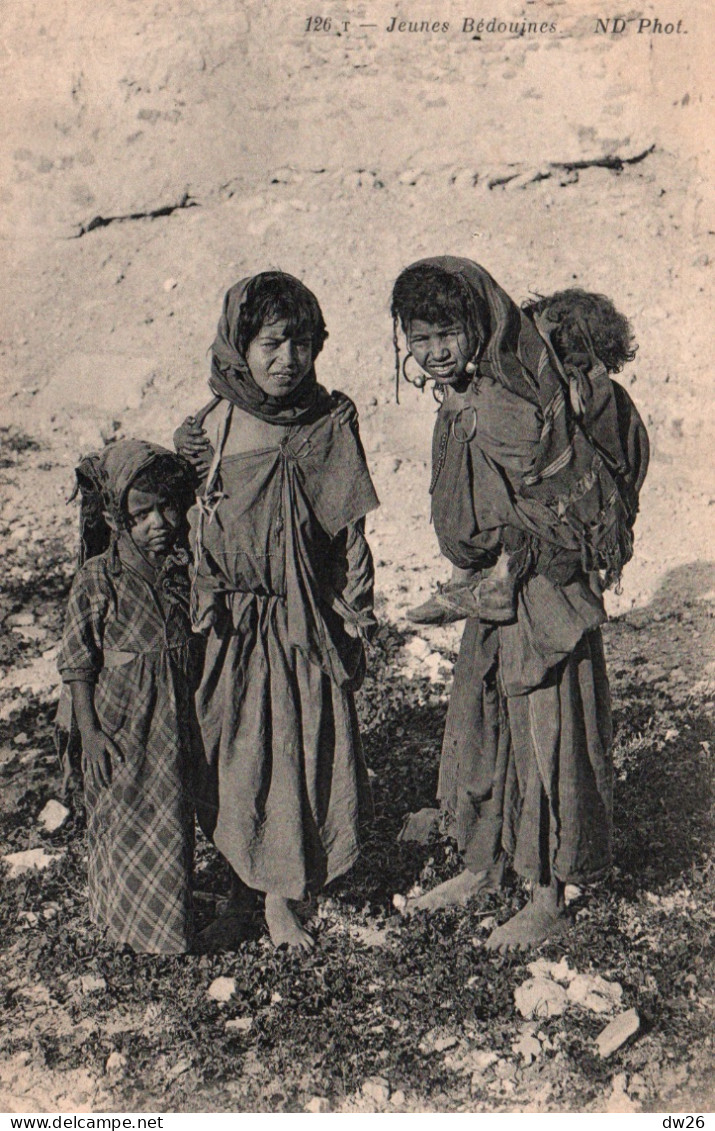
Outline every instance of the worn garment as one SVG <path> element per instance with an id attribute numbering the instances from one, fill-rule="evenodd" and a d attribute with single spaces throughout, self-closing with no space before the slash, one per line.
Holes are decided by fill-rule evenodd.
<path id="1" fill-rule="evenodd" d="M 194 584 L 197 622 L 208 627 L 206 661 L 197 703 L 205 753 L 199 807 L 201 824 L 241 879 L 252 888 L 298 900 L 348 869 L 359 855 L 360 827 L 371 811 L 369 786 L 361 749 L 352 692 L 362 679 L 364 660 L 361 639 L 346 632 L 345 621 L 366 629 L 372 621 L 373 564 L 363 531 L 363 516 L 377 503 L 359 442 L 355 415 L 325 413 L 319 420 L 294 426 L 271 446 L 223 456 L 211 492 L 214 501 L 210 519 L 200 514 L 201 544 Z M 241 425 L 241 409 L 223 404 L 215 410 L 224 414 L 223 443 L 230 452 L 230 430 Z"/>
<path id="2" fill-rule="evenodd" d="M 440 259 L 428 262 L 457 273 L 474 289 L 475 311 L 483 348 L 474 379 L 464 399 L 447 398 L 438 413 L 433 440 L 432 514 L 441 550 L 455 566 L 488 575 L 504 548 L 520 563 L 515 620 L 499 626 L 467 620 L 449 704 L 440 768 L 439 797 L 449 814 L 468 869 L 479 871 L 492 865 L 503 851 L 513 856 L 515 870 L 533 882 L 584 881 L 601 873 L 610 860 L 612 815 L 611 712 L 599 625 L 606 620 L 599 581 L 589 570 L 600 568 L 610 580 L 630 557 L 638 494 L 647 466 L 647 438 L 628 394 L 598 381 L 584 393 L 590 436 L 577 421 L 568 387 L 563 387 L 547 341 L 482 269 L 463 260 Z"/>
<path id="3" fill-rule="evenodd" d="M 146 953 L 181 953 L 188 949 L 194 932 L 190 883 L 193 851 L 193 774 L 200 742 L 193 698 L 200 671 L 202 644 L 190 631 L 188 553 L 177 545 L 156 570 L 142 554 L 124 525 L 124 506 L 129 489 L 139 474 L 159 459 L 167 461 L 189 481 L 190 469 L 178 456 L 146 441 L 127 439 L 85 457 L 76 469 L 80 506 L 80 565 L 70 594 L 58 666 L 65 685 L 58 714 L 59 745 L 66 759 L 65 779 L 80 769 L 74 762 L 80 737 L 66 686 L 77 680 L 93 685 L 94 709 L 101 729 L 122 751 L 122 763 L 112 756 L 112 782 L 99 789 L 87 775 L 84 785 L 88 824 L 90 914 L 115 943 Z M 107 510 L 119 529 L 113 533 L 102 517 Z"/>
<path id="4" fill-rule="evenodd" d="M 437 257 L 412 265 L 436 267 L 458 278 L 472 299 L 474 327 L 481 342 L 476 365 L 475 384 L 487 379 L 510 396 L 504 400 L 504 415 L 532 409 L 538 428 L 528 455 L 512 478 L 513 492 L 530 521 L 522 528 L 521 542 L 537 555 L 544 543 L 579 555 L 582 571 L 603 570 L 605 583 L 612 585 L 633 553 L 632 529 L 637 509 L 637 491 L 643 479 L 648 458 L 647 437 L 641 421 L 637 444 L 632 447 L 642 465 L 640 469 L 629 468 L 621 431 L 614 387 L 601 365 L 580 374 L 577 388 L 556 357 L 547 332 L 539 329 L 480 265 L 458 257 Z"/>
<path id="5" fill-rule="evenodd" d="M 193 933 L 191 878 L 193 843 L 193 778 L 199 741 L 192 696 L 200 669 L 200 641 L 192 634 L 186 609 L 168 598 L 144 562 L 121 552 L 117 555 L 110 550 L 87 561 L 77 574 L 71 590 L 58 666 L 64 682 L 82 680 L 94 684 L 94 704 L 100 727 L 120 748 L 125 761 L 112 765 L 113 776 L 109 787 L 97 788 L 88 776 L 84 783 L 88 825 L 90 915 L 96 923 L 107 928 L 110 940 L 117 945 L 127 944 L 140 953 L 184 953 L 190 946 Z"/>

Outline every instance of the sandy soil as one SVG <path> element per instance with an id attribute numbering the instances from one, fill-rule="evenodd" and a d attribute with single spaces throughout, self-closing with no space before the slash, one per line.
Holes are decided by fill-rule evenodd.
<path id="1" fill-rule="evenodd" d="M 167 443 L 179 420 L 206 401 L 207 355 L 224 291 L 238 277 L 274 264 L 302 277 L 322 302 L 331 335 L 318 365 L 321 382 L 353 396 L 382 504 L 368 528 L 376 554 L 383 618 L 404 630 L 403 612 L 446 575 L 429 522 L 427 491 L 433 400 L 405 386 L 396 406 L 389 301 L 390 284 L 401 267 L 424 254 L 459 253 L 481 261 L 517 300 L 574 283 L 605 292 L 631 317 L 641 349 L 623 378 L 649 426 L 654 458 L 642 498 L 635 557 L 609 607 L 614 615 L 648 609 L 666 581 L 711 558 L 713 429 L 708 409 L 712 202 L 705 185 L 712 162 L 705 126 L 710 108 L 705 61 L 712 55 L 712 23 L 704 0 L 667 13 L 685 22 L 687 35 L 595 35 L 600 6 L 591 0 L 527 2 L 523 15 L 555 22 L 556 32 L 534 37 L 458 35 L 464 8 L 446 0 L 438 14 L 456 29 L 444 36 L 386 33 L 392 15 L 415 16 L 403 3 L 342 8 L 331 0 L 321 11 L 334 19 L 331 34 L 304 34 L 305 16 L 290 7 L 229 0 L 101 0 L 9 0 L 4 7 L 0 61 L 11 112 L 4 125 L 0 158 L 0 268 L 6 298 L 0 314 L 0 423 L 9 453 L 0 531 L 12 549 L 36 547 L 22 584 L 41 593 L 42 555 L 65 561 L 74 543 L 75 513 L 65 506 L 77 454 L 114 436 L 141 435 Z M 3 720 L 12 730 L 29 694 L 52 697 L 53 638 L 43 650 L 7 650 Z M 427 642 L 448 655 L 458 634 L 425 632 Z M 715 673 L 713 655 L 705 648 L 698 661 L 701 678 Z M 38 450 L 18 451 L 18 428 L 35 441 Z M 498 0 L 494 16 L 522 15 Z"/>

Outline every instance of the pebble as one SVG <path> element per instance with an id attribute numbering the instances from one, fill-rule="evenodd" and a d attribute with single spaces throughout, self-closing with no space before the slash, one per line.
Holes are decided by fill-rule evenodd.
<path id="1" fill-rule="evenodd" d="M 528 1034 L 523 1036 L 520 1040 L 512 1045 L 512 1051 L 517 1055 L 522 1057 L 526 1065 L 530 1064 L 542 1054 L 542 1046 L 537 1038 Z"/>
<path id="2" fill-rule="evenodd" d="M 226 1020 L 225 1025 L 226 1030 L 231 1031 L 247 1032 L 251 1029 L 253 1022 L 251 1017 L 240 1017 Z"/>
<path id="3" fill-rule="evenodd" d="M 102 992 L 106 990 L 107 986 L 106 981 L 102 976 L 93 975 L 89 974 L 82 977 L 80 981 L 82 993 L 87 994 Z"/>
<path id="4" fill-rule="evenodd" d="M 70 810 L 57 800 L 50 799 L 39 814 L 38 819 L 39 823 L 43 825 L 46 831 L 51 833 L 56 831 L 63 826 L 70 816 Z"/>
<path id="5" fill-rule="evenodd" d="M 65 852 L 47 853 L 40 847 L 2 856 L 2 861 L 7 865 L 9 878 L 14 879 L 34 869 L 40 871 L 44 870 L 63 858 Z"/>
<path id="6" fill-rule="evenodd" d="M 222 1004 L 228 1001 L 234 993 L 236 988 L 236 982 L 234 978 L 224 977 L 218 977 L 212 981 L 207 990 L 207 996 Z"/>
<path id="7" fill-rule="evenodd" d="M 167 294 L 176 288 L 178 284 L 176 279 L 170 277 L 166 279 L 163 285 L 163 289 Z"/>
<path id="8" fill-rule="evenodd" d="M 11 763 L 16 756 L 16 752 L 6 745 L 0 748 L 0 765 L 5 765 Z"/>
<path id="9" fill-rule="evenodd" d="M 390 1098 L 391 1105 L 396 1108 L 403 1108 L 406 1103 L 406 1096 L 403 1090 L 399 1089 L 394 1092 Z"/>
<path id="10" fill-rule="evenodd" d="M 108 1056 L 105 1066 L 105 1070 L 107 1074 L 119 1075 L 125 1072 L 127 1064 L 127 1057 L 115 1050 Z"/>
<path id="11" fill-rule="evenodd" d="M 570 982 L 567 992 L 570 1001 L 596 1013 L 604 1013 L 611 1012 L 620 1005 L 623 991 L 620 984 L 609 982 L 597 975 L 578 974 Z"/>
<path id="12" fill-rule="evenodd" d="M 367 1079 L 363 1082 L 361 1090 L 363 1096 L 380 1104 L 388 1103 L 390 1096 L 390 1091 L 389 1082 L 383 1077 L 376 1076 Z"/>
<path id="13" fill-rule="evenodd" d="M 329 1101 L 326 1097 L 318 1096 L 312 1096 L 307 1102 L 304 1107 L 304 1112 L 317 1113 L 327 1113 L 331 1111 L 331 1106 Z"/>
<path id="14" fill-rule="evenodd" d="M 535 960 L 527 965 L 527 969 L 534 978 L 545 978 L 564 983 L 568 983 L 578 976 L 576 971 L 570 968 L 564 956 L 558 963 L 542 958 Z"/>
<path id="15" fill-rule="evenodd" d="M 640 1019 L 636 1009 L 631 1009 L 615 1017 L 602 1031 L 596 1039 L 597 1050 L 601 1058 L 607 1058 L 618 1049 L 632 1036 L 640 1029 Z"/>
<path id="16" fill-rule="evenodd" d="M 514 995 L 516 1007 L 521 1015 L 526 1018 L 560 1016 L 568 1006 L 569 1000 L 566 992 L 563 987 L 547 978 L 533 978 L 528 980 L 516 989 Z"/>
<path id="17" fill-rule="evenodd" d="M 28 744 L 30 740 L 28 736 L 25 732 L 20 732 L 14 736 L 12 740 L 14 744 L 19 746 L 23 746 Z"/>
<path id="18" fill-rule="evenodd" d="M 33 613 L 29 612 L 20 612 L 11 615 L 6 618 L 4 623 L 6 627 L 10 628 L 19 627 L 27 627 L 35 624 L 35 617 Z"/>
<path id="19" fill-rule="evenodd" d="M 627 1113 L 638 1112 L 640 1109 L 639 1105 L 633 1101 L 626 1091 L 627 1078 L 625 1073 L 620 1073 L 613 1078 L 612 1083 L 612 1091 L 606 1102 L 605 1109 L 606 1113 Z"/>
<path id="20" fill-rule="evenodd" d="M 418 636 L 412 636 L 403 647 L 403 651 L 412 657 L 423 660 L 432 654 L 432 650 L 428 642 Z"/>

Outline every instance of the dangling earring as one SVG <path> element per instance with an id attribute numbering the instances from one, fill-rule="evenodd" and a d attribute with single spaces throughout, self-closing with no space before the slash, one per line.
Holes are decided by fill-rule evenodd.
<path id="1" fill-rule="evenodd" d="M 402 373 L 403 379 L 410 384 L 423 391 L 428 379 L 424 372 L 420 369 L 419 373 L 412 377 L 407 373 L 407 363 L 414 355 L 409 351 L 405 356 L 402 363 Z"/>
<path id="2" fill-rule="evenodd" d="M 484 346 L 484 342 L 480 340 L 477 345 L 474 355 L 467 363 L 465 367 L 465 373 L 471 377 L 477 372 Z"/>

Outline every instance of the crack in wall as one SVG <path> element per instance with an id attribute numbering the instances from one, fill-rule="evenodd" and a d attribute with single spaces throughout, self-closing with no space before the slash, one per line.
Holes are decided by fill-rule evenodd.
<path id="1" fill-rule="evenodd" d="M 98 215 L 93 218 L 85 225 L 80 225 L 78 232 L 70 238 L 79 238 L 95 230 L 106 227 L 114 223 L 120 223 L 148 219 L 155 219 L 168 216 L 177 211 L 200 206 L 197 200 L 192 199 L 189 193 L 184 193 L 180 200 L 175 204 L 165 205 L 151 210 L 108 217 Z"/>

